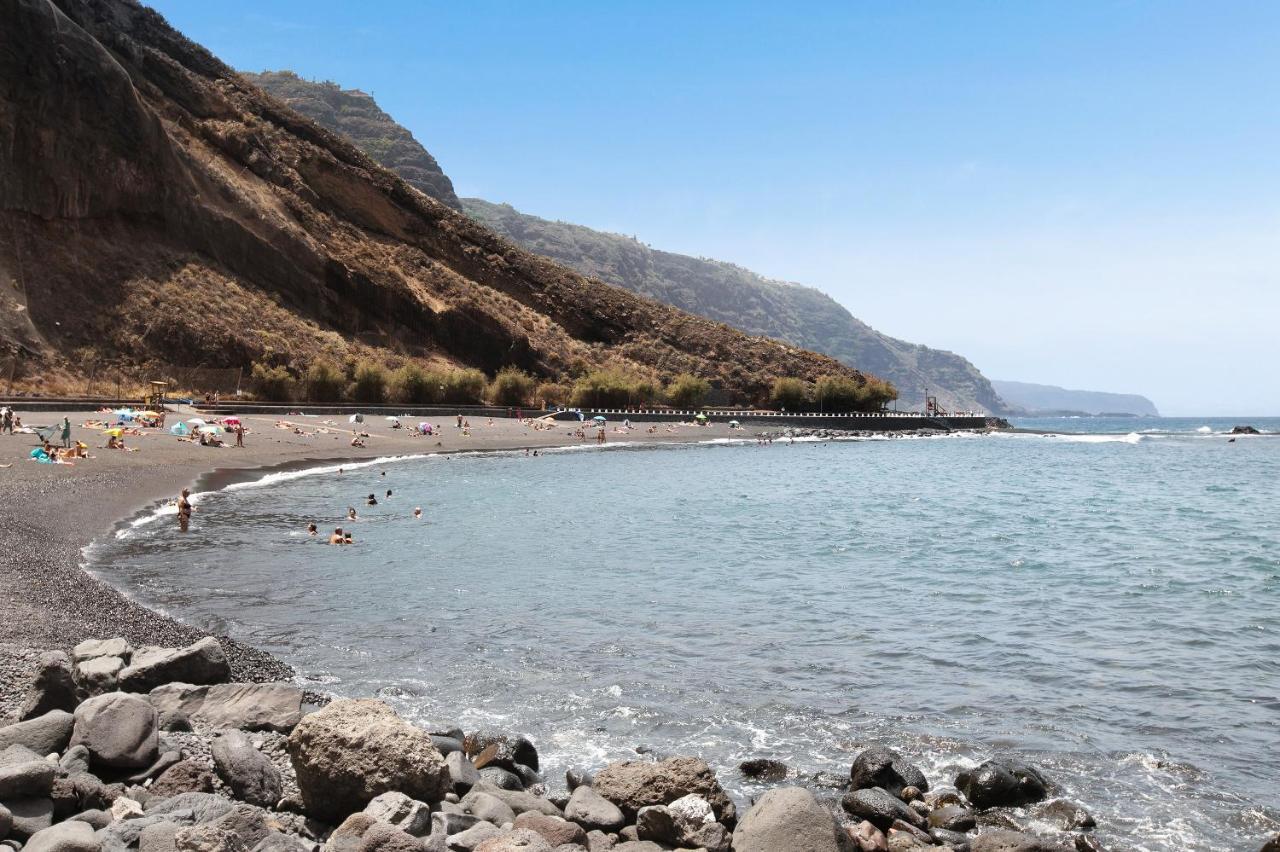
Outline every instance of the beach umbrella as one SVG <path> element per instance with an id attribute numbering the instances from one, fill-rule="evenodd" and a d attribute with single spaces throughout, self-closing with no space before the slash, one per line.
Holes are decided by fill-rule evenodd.
<path id="1" fill-rule="evenodd" d="M 605 417 L 600 415 L 597 415 L 592 418 L 593 421 L 602 423 L 607 421 Z"/>
<path id="2" fill-rule="evenodd" d="M 695 416 L 695 419 L 702 421 L 705 421 L 707 418 L 705 414 L 700 413 Z"/>
<path id="3" fill-rule="evenodd" d="M 115 416 L 123 420 L 133 420 L 135 415 L 131 409 L 119 409 L 114 412 Z"/>
<path id="4" fill-rule="evenodd" d="M 169 428 L 170 433 L 174 435 L 181 436 L 188 434 L 190 430 L 184 423 L 177 423 Z"/>
<path id="5" fill-rule="evenodd" d="M 242 424 L 239 418 L 235 416 L 231 416 L 223 419 L 223 423 L 226 425 L 235 426 Z"/>
<path id="6" fill-rule="evenodd" d="M 145 410 L 140 412 L 136 412 L 135 416 L 141 418 L 155 418 L 159 417 L 159 413 L 154 411 L 149 410 Z"/>
<path id="7" fill-rule="evenodd" d="M 186 421 L 187 424 L 193 427 L 198 427 L 207 425 L 207 421 L 201 418 L 195 417 L 197 418 L 191 418 Z"/>
<path id="8" fill-rule="evenodd" d="M 198 431 L 205 434 L 217 434 L 222 433 L 225 431 L 221 426 L 215 425 L 205 425 L 198 428 Z"/>
<path id="9" fill-rule="evenodd" d="M 432 424 L 426 422 L 422 422 L 418 424 L 418 428 L 420 432 L 427 435 L 432 434 L 433 429 Z"/>
<path id="10" fill-rule="evenodd" d="M 395 416 L 386 416 L 384 419 L 390 422 L 398 422 L 400 417 Z"/>
<path id="11" fill-rule="evenodd" d="M 103 431 L 103 435 L 108 435 L 116 437 L 120 437 L 124 431 L 120 428 L 111 428 Z"/>
<path id="12" fill-rule="evenodd" d="M 740 426 L 740 422 L 736 420 L 731 420 L 728 425 L 732 427 L 736 427 Z"/>
<path id="13" fill-rule="evenodd" d="M 349 416 L 349 423 L 364 423 L 364 418 L 363 414 L 357 413 Z"/>

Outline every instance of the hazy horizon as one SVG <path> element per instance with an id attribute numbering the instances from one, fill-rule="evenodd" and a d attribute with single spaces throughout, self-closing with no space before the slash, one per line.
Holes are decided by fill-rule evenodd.
<path id="1" fill-rule="evenodd" d="M 614 8 L 566 3 L 543 7 L 504 2 L 436 8 L 397 0 L 375 8 L 285 0 L 267 8 L 242 0 L 209 6 L 162 0 L 151 4 L 181 30 L 237 69 L 287 69 L 369 92 L 435 156 L 461 196 L 477 196 L 541 216 L 635 236 L 656 248 L 730 261 L 768 276 L 818 287 L 882 332 L 964 355 L 991 378 L 1148 396 L 1165 415 L 1280 414 L 1280 383 L 1270 374 L 1272 318 L 1280 315 L 1280 111 L 1273 96 L 1280 81 L 1280 6 L 1240 4 L 945 5 L 776 7 L 656 4 Z"/>

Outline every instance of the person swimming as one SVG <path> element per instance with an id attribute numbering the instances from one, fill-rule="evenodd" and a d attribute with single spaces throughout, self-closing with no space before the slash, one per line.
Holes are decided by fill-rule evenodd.
<path id="1" fill-rule="evenodd" d="M 348 519 L 353 521 L 357 519 L 357 513 L 355 507 L 348 507 L 347 515 Z"/>
<path id="2" fill-rule="evenodd" d="M 328 543 L 332 545 L 337 544 L 343 544 L 344 542 L 343 531 L 341 527 L 337 527 L 329 538 Z"/>
<path id="3" fill-rule="evenodd" d="M 420 507 L 416 507 L 413 511 L 413 517 L 416 519 L 420 519 L 422 515 L 422 510 Z"/>
<path id="4" fill-rule="evenodd" d="M 317 523 L 313 522 L 310 522 L 307 527 L 307 533 L 311 536 L 315 537 L 318 533 Z"/>
<path id="5" fill-rule="evenodd" d="M 378 502 L 375 495 L 371 493 L 368 495 L 366 503 L 370 506 L 377 505 Z"/>
<path id="6" fill-rule="evenodd" d="M 392 490 L 388 489 L 385 494 L 385 498 L 389 498 L 392 497 Z"/>
<path id="7" fill-rule="evenodd" d="M 351 532 L 345 532 L 342 543 L 348 545 L 353 544 L 353 538 Z"/>

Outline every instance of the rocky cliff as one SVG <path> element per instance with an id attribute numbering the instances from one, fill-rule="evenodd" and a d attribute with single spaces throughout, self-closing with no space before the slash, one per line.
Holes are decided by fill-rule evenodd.
<path id="1" fill-rule="evenodd" d="M 159 14 L 131 0 L 6 0 L 0 39 L 0 278 L 20 309 L 0 327 L 5 348 L 21 354 L 24 369 L 74 371 L 92 357 L 135 363 L 153 360 L 214 367 L 241 366 L 257 359 L 302 370 L 312 359 L 373 356 L 392 365 L 404 359 L 493 370 L 513 365 L 556 379 L 599 364 L 662 378 L 685 370 L 703 376 L 741 399 L 760 399 L 776 376 L 862 375 L 828 358 L 701 319 L 581 275 L 527 251 L 417 190 L 341 137 L 272 98 L 166 24 Z"/>
<path id="2" fill-rule="evenodd" d="M 372 96 L 361 91 L 343 89 L 331 82 L 306 81 L 291 71 L 266 71 L 259 73 L 241 73 L 244 78 L 263 89 L 295 110 L 353 141 L 379 164 L 393 171 L 414 187 L 456 210 L 463 210 L 451 180 L 443 171 L 436 160 L 410 132 L 381 110 Z"/>

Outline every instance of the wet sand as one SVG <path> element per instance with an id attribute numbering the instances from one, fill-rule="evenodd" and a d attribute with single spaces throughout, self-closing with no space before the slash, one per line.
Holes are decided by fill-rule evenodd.
<path id="1" fill-rule="evenodd" d="M 69 465 L 39 464 L 28 457 L 39 442 L 34 434 L 0 436 L 0 474 L 0 671 L 0 723 L 14 711 L 33 673 L 34 649 L 67 649 L 87 637 L 125 636 L 135 645 L 176 645 L 192 643 L 204 633 L 141 606 L 80 570 L 82 549 L 132 515 L 160 500 L 175 498 L 183 487 L 218 487 L 259 469 L 412 454 L 541 448 L 594 443 L 594 428 L 587 442 L 572 436 L 577 424 L 559 421 L 548 431 L 538 431 L 512 419 L 472 418 L 470 438 L 443 418 L 438 436 L 410 437 L 408 430 L 393 430 L 381 416 L 354 427 L 370 433 L 363 448 L 350 446 L 353 425 L 338 417 L 290 417 L 307 435 L 276 428 L 275 416 L 245 415 L 246 447 L 206 448 L 154 429 L 124 439 L 137 453 L 105 449 L 102 429 L 85 429 L 80 424 L 102 416 L 93 411 L 69 412 L 73 439 L 89 444 L 92 457 Z M 658 434 L 648 434 L 644 423 L 622 435 L 610 423 L 608 441 L 672 443 L 755 435 L 752 429 L 729 430 L 725 425 L 658 424 Z M 238 680 L 267 680 L 290 676 L 290 668 L 263 653 L 221 637 Z M 24 424 L 43 425 L 60 421 L 64 413 L 30 413 L 17 409 Z M 169 425 L 197 414 L 186 409 L 169 414 Z M 330 434 L 314 434 L 317 428 L 329 428 Z"/>

